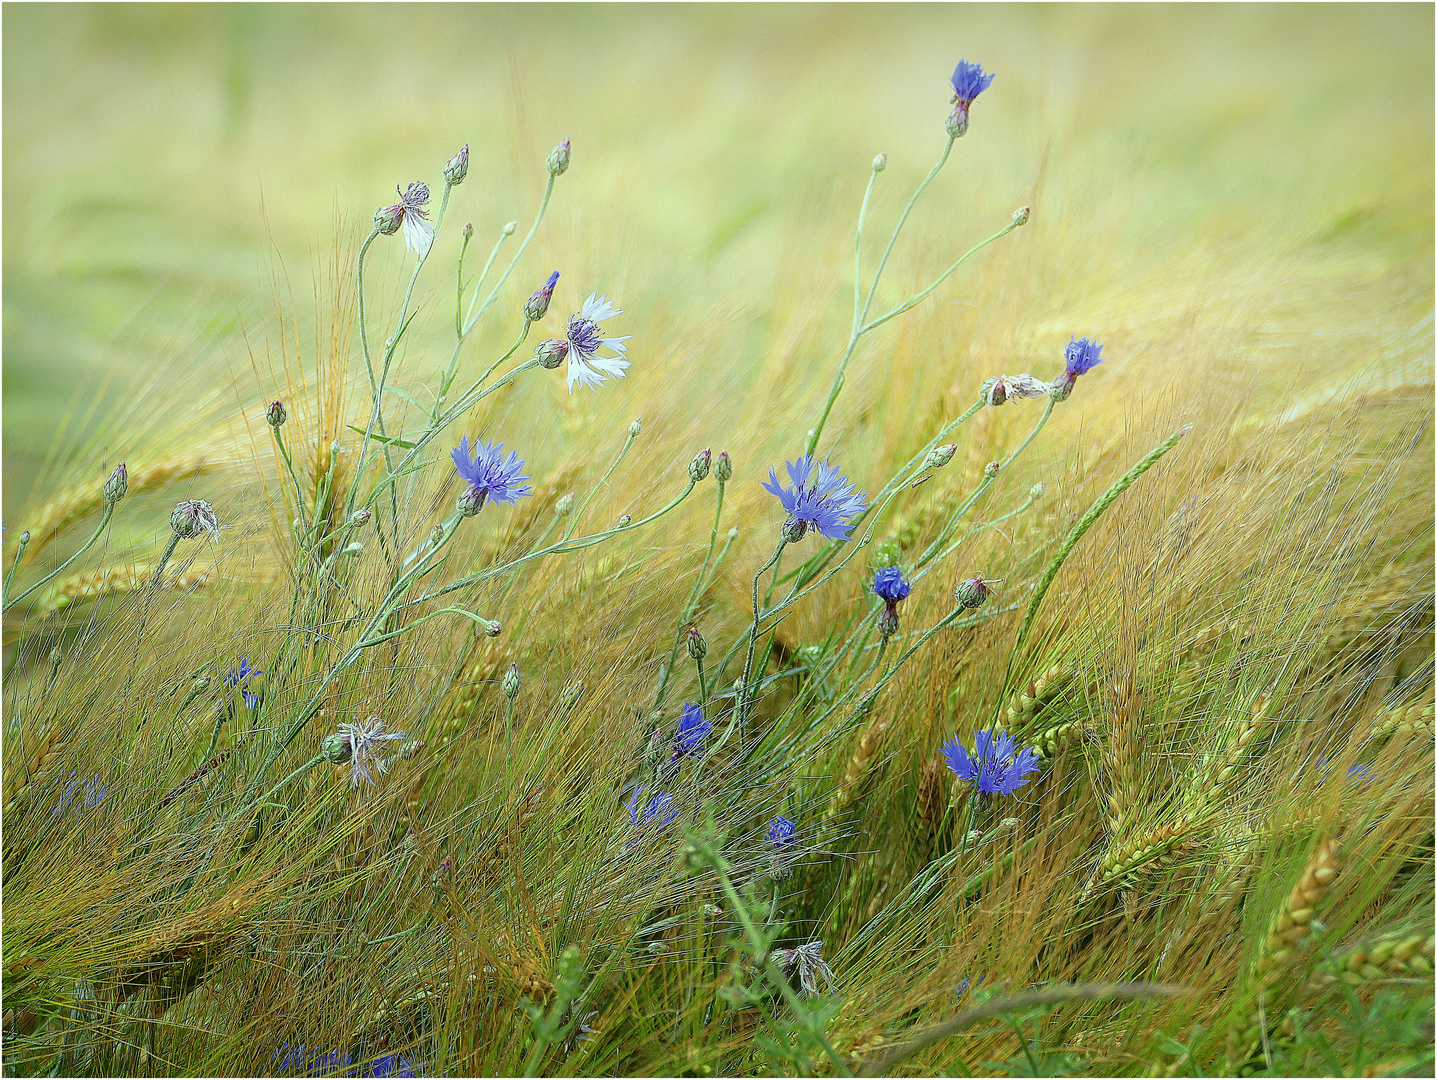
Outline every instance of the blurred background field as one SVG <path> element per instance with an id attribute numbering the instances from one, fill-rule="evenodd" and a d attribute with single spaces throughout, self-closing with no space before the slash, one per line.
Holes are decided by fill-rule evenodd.
<path id="1" fill-rule="evenodd" d="M 725 995 L 756 977 L 714 877 L 688 876 L 679 832 L 717 805 L 737 880 L 765 880 L 754 850 L 770 813 L 798 822 L 803 862 L 772 899 L 785 948 L 821 940 L 843 986 L 825 1024 L 842 1062 L 880 1061 L 893 1044 L 984 997 L 1055 982 L 1182 981 L 1188 998 L 1064 1007 L 1044 1067 L 1175 1076 L 1196 1068 L 1302 1073 L 1346 1007 L 1396 1069 L 1431 1069 L 1434 10 L 1429 6 L 4 6 L 4 556 L 37 529 L 19 585 L 53 568 L 89 534 L 100 482 L 122 458 L 132 469 L 113 527 L 77 569 L 143 584 L 177 497 L 212 500 L 224 542 L 185 541 L 183 589 L 84 604 L 78 573 L 6 615 L 6 1070 L 96 1073 L 304 1071 L 305 1050 L 406 1055 L 433 1071 L 660 1074 L 830 1069 L 761 1042 L 794 1033 Z M 733 455 L 719 528 L 739 530 L 711 589 L 697 591 L 713 687 L 732 685 L 755 573 L 774 546 L 767 468 L 799 455 L 849 335 L 854 224 L 875 153 L 889 164 L 874 186 L 864 268 L 944 144 L 950 73 L 960 57 L 996 73 L 897 246 L 875 311 L 907 297 L 1028 204 L 1025 226 L 980 253 L 911 314 L 870 334 L 857 350 L 819 449 L 875 492 L 991 375 L 1057 376 L 1072 335 L 1102 342 L 1102 363 L 970 512 L 975 531 L 903 606 L 903 634 L 952 613 L 954 582 L 969 573 L 1004 579 L 985 622 L 943 632 L 876 700 L 848 711 L 869 674 L 824 667 L 839 629 L 860 635 L 876 550 L 786 614 L 761 664 L 781 688 L 736 740 L 673 783 L 686 815 L 638 856 L 622 801 L 655 767 L 694 672 L 678 670 L 666 702 L 654 687 L 714 520 L 716 477 L 654 525 L 455 595 L 505 629 L 432 621 L 346 670 L 340 658 L 390 584 L 383 524 L 416 545 L 453 502 L 446 449 L 462 433 L 504 440 L 526 459 L 538 496 L 515 508 L 489 505 L 437 579 L 493 564 L 553 530 L 555 498 L 598 483 L 634 417 L 644 421 L 583 529 L 662 502 L 704 446 Z M 397 504 L 381 506 L 352 571 L 297 618 L 291 510 L 263 407 L 287 402 L 302 482 L 317 506 L 326 462 L 368 411 L 351 282 L 358 245 L 393 192 L 471 147 L 393 371 L 388 430 L 410 432 L 453 342 L 454 262 L 460 225 L 475 223 L 467 270 L 510 220 L 528 227 L 554 144 L 574 145 L 550 210 L 489 320 L 462 347 L 467 378 L 512 342 L 523 299 L 555 268 L 563 273 L 532 346 L 590 293 L 609 293 L 634 367 L 596 395 L 533 371 L 455 424 Z M 1039 413 L 1037 402 L 977 410 L 946 469 L 893 503 L 875 537 L 909 570 Z M 1000 719 L 1045 752 L 1043 772 L 970 834 L 937 746 Z M 301 767 L 336 721 L 376 714 L 407 732 L 406 757 L 362 797 L 338 768 L 313 770 L 250 827 L 246 802 L 270 769 Z M 1184 423 L 1193 432 L 1122 497 L 1064 565 L 1024 648 L 1013 647 L 1020 607 L 1072 523 L 1130 465 Z M 902 1070 L 1023 1072 L 1030 1043 L 998 1027 L 922 1050 Z M 390 331 L 414 258 L 381 237 L 365 265 L 371 341 Z M 524 1014 L 562 994 L 559 957 L 576 948 L 591 984 L 562 1037 Z M 238 701 L 222 673 L 247 656 L 269 672 L 259 704 Z M 499 692 L 513 661 L 524 671 L 516 721 Z M 324 699 L 282 759 L 275 734 Z"/>
<path id="2" fill-rule="evenodd" d="M 937 153 L 947 74 L 958 56 L 979 60 L 998 78 L 975 112 L 976 125 L 901 251 L 906 284 L 1025 201 L 1036 207 L 1028 231 L 939 295 L 922 320 L 973 320 L 972 280 L 1039 273 L 1015 321 L 1114 335 L 1157 323 L 1226 318 L 1204 299 L 1262 305 L 1262 338 L 1244 342 L 1244 365 L 1279 365 L 1296 380 L 1324 379 L 1368 358 L 1373 336 L 1405 323 L 1422 341 L 1431 288 L 1433 109 L 1432 12 L 1419 5 L 818 6 L 10 5 L 4 11 L 4 430 L 6 507 L 25 497 L 77 394 L 131 396 L 161 367 L 227 390 L 250 366 L 235 323 L 256 327 L 272 305 L 271 253 L 303 301 L 315 256 L 356 240 L 374 208 L 468 140 L 475 162 L 450 221 L 474 220 L 481 238 L 528 211 L 542 186 L 544 153 L 561 137 L 573 138 L 577 167 L 536 243 L 530 276 L 561 267 L 560 307 L 596 289 L 620 297 L 643 356 L 661 348 L 690 358 L 694 393 L 723 390 L 759 367 L 780 326 L 810 320 L 796 345 L 819 362 L 837 346 L 812 325 L 843 297 L 842 261 L 870 157 L 883 150 L 892 163 L 874 204 L 880 222 Z M 1160 393 L 1131 362 L 1110 373 L 1131 393 Z M 656 368 L 639 362 L 624 389 L 628 411 Z M 1414 354 L 1401 345 L 1386 351 L 1395 365 Z"/>

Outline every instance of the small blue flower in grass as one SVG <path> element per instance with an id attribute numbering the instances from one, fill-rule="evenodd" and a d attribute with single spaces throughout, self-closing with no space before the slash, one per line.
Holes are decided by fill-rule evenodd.
<path id="1" fill-rule="evenodd" d="M 660 829 L 674 821 L 678 815 L 678 810 L 673 808 L 674 798 L 666 791 L 659 791 L 655 797 L 641 807 L 640 802 L 647 785 L 638 785 L 629 801 L 625 805 L 635 831 L 651 826 L 656 830 Z"/>
<path id="2" fill-rule="evenodd" d="M 1367 763 L 1354 763 L 1345 770 L 1347 780 L 1361 783 L 1365 788 L 1377 779 L 1376 774 L 1372 772 L 1372 762 Z M 1317 768 L 1323 772 L 1320 782 L 1326 782 L 1332 765 L 1327 758 L 1320 757 L 1317 762 Z"/>
<path id="3" fill-rule="evenodd" d="M 867 508 L 866 494 L 855 489 L 848 480 L 826 461 L 817 464 L 811 455 L 786 463 L 787 471 L 793 485 L 785 488 L 781 485 L 774 469 L 770 469 L 770 480 L 763 483 L 763 487 L 778 498 L 789 516 L 783 527 L 783 535 L 790 542 L 800 541 L 810 527 L 831 540 L 848 540 L 849 521 Z"/>
<path id="4" fill-rule="evenodd" d="M 522 482 L 530 478 L 520 473 L 525 463 L 511 450 L 506 461 L 503 454 L 503 444 L 489 444 L 477 441 L 471 459 L 467 435 L 463 436 L 458 447 L 451 453 L 458 474 L 468 482 L 469 487 L 459 500 L 459 510 L 467 516 L 477 513 L 488 498 L 507 504 L 514 504 L 518 498 L 533 496 L 532 488 Z"/>
<path id="5" fill-rule="evenodd" d="M 1065 351 L 1065 370 L 1052 385 L 1052 396 L 1055 401 L 1064 401 L 1070 396 L 1077 378 L 1104 361 L 1099 358 L 1103 345 L 1085 338 L 1071 340 Z"/>
<path id="6" fill-rule="evenodd" d="M 769 821 L 765 834 L 765 839 L 777 848 L 794 842 L 796 831 L 796 823 L 779 814 Z"/>
<path id="7" fill-rule="evenodd" d="M 877 625 L 880 633 L 886 638 L 897 632 L 900 624 L 896 605 L 910 594 L 912 585 L 903 579 L 901 571 L 898 567 L 892 566 L 877 570 L 871 590 L 885 602 L 885 609 L 878 614 Z"/>
<path id="8" fill-rule="evenodd" d="M 956 735 L 940 748 L 947 766 L 960 779 L 975 784 L 980 794 L 1010 794 L 1030 781 L 1030 774 L 1039 771 L 1040 757 L 1035 749 L 1017 749 L 1015 741 L 1009 733 L 999 730 L 982 729 L 975 734 L 974 751 L 971 756 Z"/>
<path id="9" fill-rule="evenodd" d="M 77 778 L 76 771 L 72 769 L 70 776 L 60 793 L 59 803 L 51 810 L 52 817 L 68 813 L 76 796 L 83 792 L 83 805 L 85 809 L 91 809 L 100 804 L 109 789 L 100 783 L 98 774 L 84 780 Z"/>
<path id="10" fill-rule="evenodd" d="M 704 741 L 712 728 L 712 724 L 704 718 L 701 706 L 694 703 L 685 703 L 682 715 L 675 737 L 675 747 L 672 760 L 676 761 L 684 757 L 702 754 Z"/>
<path id="11" fill-rule="evenodd" d="M 961 1000 L 967 990 L 969 989 L 971 981 L 970 977 L 966 976 L 960 980 L 956 993 L 956 998 Z M 986 976 L 980 976 L 977 980 L 976 984 L 972 984 L 976 993 L 976 988 L 983 982 Z"/>
<path id="12" fill-rule="evenodd" d="M 946 129 L 953 139 L 962 136 L 967 130 L 969 108 L 975 99 L 993 83 L 994 75 L 984 73 L 980 65 L 960 60 L 950 80 L 954 93 L 952 101 L 955 107 L 946 124 Z"/>
<path id="13" fill-rule="evenodd" d="M 353 1077 L 419 1077 L 421 1065 L 407 1055 L 391 1054 L 354 1066 L 351 1054 L 338 1051 L 309 1052 L 304 1044 L 294 1047 L 286 1043 L 276 1050 L 271 1060 L 277 1073 L 288 1075 L 321 1076 L 344 1070 L 341 1074 Z"/>
<path id="14" fill-rule="evenodd" d="M 260 699 L 258 694 L 249 691 L 249 679 L 265 674 L 262 670 L 250 668 L 248 656 L 242 658 L 239 667 L 228 671 L 224 676 L 224 682 L 226 686 L 240 689 L 246 708 L 253 710 L 258 707 Z"/>

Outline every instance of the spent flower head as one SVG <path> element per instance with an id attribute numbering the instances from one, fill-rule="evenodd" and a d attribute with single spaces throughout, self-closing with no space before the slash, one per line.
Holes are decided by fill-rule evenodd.
<path id="1" fill-rule="evenodd" d="M 785 464 L 793 486 L 784 489 L 772 467 L 769 481 L 763 482 L 763 487 L 778 498 L 789 516 L 783 528 L 785 537 L 791 542 L 800 541 L 810 527 L 831 540 L 848 540 L 849 521 L 867 507 L 866 494 L 859 491 L 828 462 L 815 463 L 811 454 Z"/>
<path id="2" fill-rule="evenodd" d="M 793 949 L 780 949 L 773 952 L 773 957 L 786 972 L 796 967 L 801 987 L 807 995 L 816 996 L 819 992 L 820 978 L 828 987 L 836 986 L 837 982 L 832 969 L 822 958 L 823 940 L 815 940 Z"/>
<path id="3" fill-rule="evenodd" d="M 174 534 L 182 539 L 195 538 L 202 532 L 209 534 L 213 539 L 218 539 L 221 527 L 212 505 L 208 500 L 197 499 L 181 501 L 172 512 L 169 523 Z"/>
<path id="4" fill-rule="evenodd" d="M 973 754 L 969 754 L 956 735 L 940 748 L 947 767 L 960 779 L 975 784 L 980 794 L 1011 794 L 1018 788 L 1030 782 L 1031 774 L 1039 771 L 1040 756 L 1035 749 L 1027 748 L 1019 750 L 1012 735 L 999 729 L 982 729 L 976 732 Z"/>
<path id="5" fill-rule="evenodd" d="M 396 204 L 382 208 L 375 213 L 374 226 L 381 234 L 391 235 L 403 227 L 406 246 L 422 258 L 426 256 L 434 239 L 434 228 L 428 221 L 429 187 L 422 182 L 416 181 L 400 192 L 400 201 Z"/>
<path id="6" fill-rule="evenodd" d="M 632 337 L 604 337 L 598 322 L 621 314 L 622 310 L 612 305 L 606 297 L 591 293 L 578 312 L 571 316 L 566 333 L 568 368 L 567 383 L 571 395 L 576 384 L 597 388 L 610 377 L 623 378 L 625 370 L 630 364 L 624 343 Z M 609 349 L 614 355 L 606 356 L 600 355 L 600 349 Z"/>
<path id="7" fill-rule="evenodd" d="M 472 458 L 467 436 L 463 436 L 458 447 L 453 450 L 451 455 L 458 473 L 470 485 L 465 495 L 474 506 L 473 512 L 477 513 L 486 498 L 508 504 L 514 504 L 518 498 L 533 496 L 532 488 L 523 482 L 530 478 L 520 473 L 525 464 L 512 450 L 505 459 L 502 443 L 494 444 L 476 441 Z"/>
<path id="8" fill-rule="evenodd" d="M 401 740 L 407 736 L 402 732 L 386 732 L 384 723 L 377 717 L 371 717 L 362 722 L 354 724 L 339 724 L 338 731 L 348 745 L 351 774 L 351 786 L 358 786 L 361 782 L 374 783 L 368 767 L 373 764 L 381 776 L 387 771 L 388 761 L 378 755 L 378 751 L 385 742 Z"/>

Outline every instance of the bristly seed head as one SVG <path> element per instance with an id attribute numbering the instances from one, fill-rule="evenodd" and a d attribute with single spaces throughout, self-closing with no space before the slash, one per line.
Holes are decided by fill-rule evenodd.
<path id="1" fill-rule="evenodd" d="M 174 534 L 182 539 L 194 538 L 202 532 L 208 533 L 212 538 L 217 539 L 221 528 L 212 505 L 208 500 L 186 500 L 177 504 L 170 517 L 169 523 Z"/>

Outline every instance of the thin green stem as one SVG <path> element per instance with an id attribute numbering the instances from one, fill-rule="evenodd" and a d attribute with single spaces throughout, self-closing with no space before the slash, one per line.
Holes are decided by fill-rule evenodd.
<path id="1" fill-rule="evenodd" d="M 530 229 L 502 275 L 492 288 L 478 311 L 470 318 L 466 318 L 464 333 L 468 333 L 482 316 L 492 307 L 499 291 L 506 282 L 535 235 L 547 209 L 554 187 L 556 176 L 552 172 L 548 176 L 540 207 Z M 478 291 L 476 287 L 475 298 L 477 299 Z"/>
<path id="2" fill-rule="evenodd" d="M 739 706 L 736 715 L 741 718 L 746 715 L 750 703 L 753 699 L 753 689 L 750 685 L 752 678 L 752 667 L 756 642 L 759 635 L 759 627 L 761 620 L 761 612 L 758 593 L 760 580 L 770 567 L 776 566 L 789 540 L 782 535 L 771 559 L 757 571 L 753 580 L 752 597 L 754 621 L 749 633 L 746 659 L 742 670 Z"/>
<path id="3" fill-rule="evenodd" d="M 715 511 L 709 544 L 698 576 L 685 604 L 671 648 L 670 656 L 661 670 L 660 681 L 654 705 L 655 710 L 662 707 L 670 678 L 686 628 L 692 620 L 696 611 L 698 602 L 706 588 L 710 562 L 717 540 L 726 484 L 718 480 Z M 722 553 L 719 558 L 721 563 L 723 557 Z M 723 553 L 727 552 L 727 544 Z"/>
<path id="4" fill-rule="evenodd" d="M 16 573 L 30 542 L 31 533 L 27 530 L 22 533 L 17 542 L 17 546 L 12 566 L 4 578 L 3 586 L 0 590 L 0 607 L 7 611 L 9 607 L 8 598 Z"/>
<path id="5" fill-rule="evenodd" d="M 630 432 L 620 450 L 606 472 L 600 480 L 590 491 L 583 501 L 572 515 L 564 530 L 563 539 L 568 540 L 574 531 L 587 507 L 599 490 L 605 485 L 632 445 L 636 437 L 634 433 Z"/>
<path id="6" fill-rule="evenodd" d="M 965 253 L 946 270 L 929 286 L 886 314 L 863 326 L 859 332 L 864 335 L 918 305 L 973 255 L 987 246 L 1019 227 L 1016 223 L 1011 223 L 978 244 Z"/>
<path id="7" fill-rule="evenodd" d="M 113 514 L 115 502 L 107 500 L 104 505 L 101 520 L 94 534 L 68 559 L 53 571 L 30 586 L 12 599 L 6 599 L 1 610 L 8 612 L 11 608 L 55 578 L 87 551 L 103 534 Z M 6 583 L 8 595 L 9 586 L 24 550 L 23 545 L 17 552 L 15 562 Z"/>
<path id="8" fill-rule="evenodd" d="M 926 188 L 933 181 L 948 159 L 955 140 L 950 136 L 938 160 L 917 188 L 905 207 L 897 223 L 877 269 L 859 320 L 860 324 L 866 319 L 886 265 L 899 236 L 916 202 Z"/>

